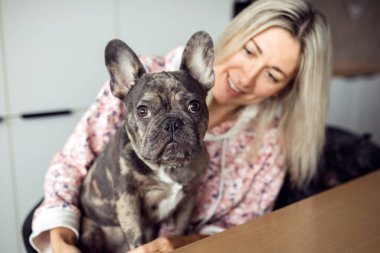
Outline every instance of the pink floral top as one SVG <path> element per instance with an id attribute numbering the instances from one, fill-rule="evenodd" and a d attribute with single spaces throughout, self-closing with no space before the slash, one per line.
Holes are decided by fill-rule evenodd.
<path id="1" fill-rule="evenodd" d="M 283 152 L 278 141 L 277 131 L 275 127 L 267 130 L 257 158 L 253 162 L 249 147 L 254 139 L 254 130 L 250 127 L 245 127 L 235 135 L 225 139 L 206 142 L 210 158 L 209 168 L 199 189 L 197 203 L 192 215 L 190 228 L 193 232 L 214 233 L 230 227 L 238 225 L 269 212 L 272 208 L 275 200 L 282 185 L 286 171 Z M 80 212 L 78 208 L 78 198 L 80 191 L 80 187 L 89 167 L 102 149 L 108 142 L 122 121 L 124 110 L 123 104 L 111 94 L 108 81 L 103 87 L 97 97 L 95 102 L 86 112 L 78 124 L 61 151 L 55 155 L 45 177 L 44 192 L 44 200 L 40 207 L 35 211 L 32 227 L 33 231 L 30 240 L 35 249 L 41 252 L 50 252 L 50 242 L 48 230 L 55 227 L 66 227 L 71 229 L 78 235 Z M 166 57 L 140 57 L 148 72 L 156 72 L 164 70 L 174 70 L 182 52 L 181 48 L 177 48 Z M 211 129 L 208 133 L 215 136 L 225 133 L 233 126 L 235 122 L 226 122 Z M 170 234 L 171 230 L 171 224 L 168 220 L 161 227 L 160 235 Z"/>

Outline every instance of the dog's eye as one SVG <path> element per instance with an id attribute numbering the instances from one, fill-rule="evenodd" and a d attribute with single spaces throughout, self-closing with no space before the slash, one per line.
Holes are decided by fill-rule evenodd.
<path id="1" fill-rule="evenodd" d="M 137 107 L 137 115 L 141 118 L 147 118 L 151 116 L 151 114 L 148 108 L 146 107 L 148 106 L 141 105 Z"/>
<path id="2" fill-rule="evenodd" d="M 193 100 L 189 103 L 188 108 L 189 112 L 194 113 L 198 112 L 200 110 L 201 106 L 200 107 L 200 102 L 196 100 Z"/>

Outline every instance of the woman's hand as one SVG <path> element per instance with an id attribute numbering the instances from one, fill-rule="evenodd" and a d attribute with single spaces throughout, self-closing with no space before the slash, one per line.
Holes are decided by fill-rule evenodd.
<path id="1" fill-rule="evenodd" d="M 128 252 L 129 253 L 165 253 L 170 252 L 175 249 L 186 245 L 196 241 L 204 238 L 208 236 L 206 235 L 194 234 L 196 235 L 184 236 L 176 236 L 160 237 L 135 249 Z"/>
<path id="2" fill-rule="evenodd" d="M 81 251 L 75 246 L 76 242 L 76 238 L 75 233 L 71 230 L 67 228 L 63 227 L 59 227 L 50 230 L 50 239 L 52 250 L 53 253 L 81 253 Z"/>

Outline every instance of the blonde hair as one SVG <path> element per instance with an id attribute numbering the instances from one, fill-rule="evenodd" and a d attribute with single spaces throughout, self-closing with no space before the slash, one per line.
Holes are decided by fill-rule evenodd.
<path id="1" fill-rule="evenodd" d="M 260 113 L 257 122 L 255 146 L 260 142 L 265 131 L 274 120 L 281 108 L 282 112 L 278 125 L 280 135 L 285 152 L 291 180 L 296 186 L 301 187 L 308 184 L 316 172 L 318 160 L 323 147 L 325 136 L 325 122 L 328 108 L 329 90 L 331 71 L 331 42 L 329 26 L 323 15 L 312 7 L 311 2 L 304 0 L 257 0 L 240 13 L 237 17 L 233 19 L 222 35 L 216 47 L 216 53 L 215 64 L 222 62 L 243 48 L 246 42 L 254 36 L 271 27 L 280 27 L 289 31 L 301 44 L 301 62 L 296 77 L 278 96 L 270 98 L 260 104 Z"/>

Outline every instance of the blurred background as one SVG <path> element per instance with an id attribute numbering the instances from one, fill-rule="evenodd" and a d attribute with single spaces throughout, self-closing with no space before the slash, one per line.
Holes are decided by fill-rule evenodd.
<path id="1" fill-rule="evenodd" d="M 86 0 L 0 0 L 0 207 L 0 252 L 24 252 L 21 236 L 21 227 L 27 213 L 42 196 L 44 175 L 54 153 L 60 149 L 85 110 L 93 101 L 101 86 L 108 78 L 104 63 L 103 54 L 106 43 L 113 38 L 122 38 L 139 54 L 152 55 L 164 55 L 171 49 L 179 45 L 184 45 L 190 36 L 198 30 L 206 30 L 216 40 L 235 13 L 244 7 L 250 1 L 225 0 Z M 314 0 L 315 4 L 326 14 L 332 25 L 335 52 L 334 77 L 332 81 L 331 102 L 328 123 L 359 134 L 370 133 L 374 142 L 380 144 L 380 47 L 379 32 L 380 0 Z"/>

